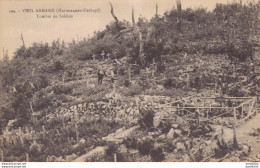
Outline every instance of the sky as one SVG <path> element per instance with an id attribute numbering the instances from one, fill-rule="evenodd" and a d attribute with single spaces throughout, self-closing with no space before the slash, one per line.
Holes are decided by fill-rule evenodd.
<path id="1" fill-rule="evenodd" d="M 32 0 L 0 0 L 0 47 L 2 51 L 0 53 L 0 61 L 3 57 L 3 48 L 8 51 L 10 59 L 13 55 L 13 52 L 23 44 L 20 38 L 22 32 L 26 48 L 34 42 L 49 42 L 49 43 L 58 38 L 67 42 L 71 41 L 73 39 L 77 40 L 85 37 L 92 36 L 94 31 L 105 29 L 105 26 L 114 20 L 110 12 L 109 0 Z M 156 3 L 158 4 L 158 11 L 159 15 L 163 15 L 165 11 L 170 10 L 176 6 L 176 0 L 110 0 L 114 7 L 114 12 L 118 19 L 131 21 L 131 11 L 133 6 L 135 10 L 135 19 L 137 19 L 140 15 L 149 19 L 154 16 Z M 217 3 L 221 3 L 226 4 L 227 2 L 240 1 L 238 0 L 181 0 L 182 4 L 182 9 L 191 8 L 195 9 L 201 7 L 212 11 Z M 96 12 L 57 13 L 56 9 L 92 9 L 98 11 Z M 49 15 L 72 14 L 74 18 L 37 18 L 37 14 L 44 15 Z M 36 9 L 54 9 L 55 12 L 46 12 L 42 13 L 36 12 Z M 33 9 L 34 12 L 23 12 L 23 9 Z M 9 12 L 15 9 L 15 13 L 11 13 Z"/>

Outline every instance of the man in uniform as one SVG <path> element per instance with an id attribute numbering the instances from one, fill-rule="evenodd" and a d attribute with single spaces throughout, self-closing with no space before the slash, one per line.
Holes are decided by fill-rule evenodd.
<path id="1" fill-rule="evenodd" d="M 98 70 L 97 77 L 98 75 L 98 84 L 101 85 L 103 80 L 103 78 L 105 74 L 103 70 Z"/>

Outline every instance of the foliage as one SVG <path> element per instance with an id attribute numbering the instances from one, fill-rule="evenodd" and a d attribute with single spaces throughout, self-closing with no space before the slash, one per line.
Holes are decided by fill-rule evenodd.
<path id="1" fill-rule="evenodd" d="M 140 154 L 142 155 L 146 155 L 150 154 L 154 146 L 153 143 L 154 142 L 150 139 L 146 139 L 142 141 L 139 141 L 137 147 L 137 148 Z"/>
<path id="2" fill-rule="evenodd" d="M 164 158 L 163 149 L 160 147 L 152 149 L 151 154 L 151 158 L 153 162 L 159 162 L 164 160 Z"/>
<path id="3" fill-rule="evenodd" d="M 142 117 L 140 118 L 138 122 L 141 128 L 150 129 L 153 127 L 153 123 L 154 111 L 152 110 L 143 110 L 145 111 L 141 111 L 141 113 Z"/>

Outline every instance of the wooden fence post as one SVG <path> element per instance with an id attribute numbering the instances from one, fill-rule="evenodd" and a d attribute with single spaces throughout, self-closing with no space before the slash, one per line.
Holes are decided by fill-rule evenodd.
<path id="1" fill-rule="evenodd" d="M 114 162 L 117 162 L 117 156 L 115 152 L 114 155 Z"/>
<path id="2" fill-rule="evenodd" d="M 236 108 L 234 108 L 233 111 L 234 118 L 233 121 L 233 144 L 235 148 L 238 148 L 237 138 L 236 135 Z"/>
<path id="3" fill-rule="evenodd" d="M 244 105 L 242 105 L 241 109 L 242 107 L 241 118 L 243 118 L 244 114 Z"/>
<path id="4" fill-rule="evenodd" d="M 131 82 L 131 67 L 129 65 L 128 70 L 128 74 L 129 82 Z"/>
<path id="5" fill-rule="evenodd" d="M 46 131 L 44 125 L 42 127 L 44 139 L 46 136 Z"/>
<path id="6" fill-rule="evenodd" d="M 24 154 L 26 155 L 26 162 L 29 162 L 29 154 L 28 153 Z"/>
<path id="7" fill-rule="evenodd" d="M 22 146 L 24 146 L 24 139 L 23 139 L 21 127 L 19 127 L 19 136 L 21 143 Z"/>
<path id="8" fill-rule="evenodd" d="M 79 132 L 77 123 L 75 123 L 76 137 L 77 142 L 79 142 Z"/>

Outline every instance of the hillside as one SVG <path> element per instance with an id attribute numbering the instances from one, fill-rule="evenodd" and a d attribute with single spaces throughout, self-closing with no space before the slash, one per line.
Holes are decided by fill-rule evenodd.
<path id="1" fill-rule="evenodd" d="M 249 125 L 250 130 L 255 129 L 254 136 L 259 137 L 259 131 L 260 125 L 255 123 L 255 117 L 259 118 L 259 110 L 258 103 L 260 91 L 259 86 L 260 81 L 259 20 L 260 2 L 243 5 L 235 3 L 226 5 L 218 4 L 213 12 L 202 9 L 171 10 L 162 16 L 155 15 L 151 20 L 140 17 L 137 22 L 120 21 L 116 19 L 107 26 L 105 30 L 96 32 L 93 37 L 67 43 L 58 39 L 50 43 L 35 43 L 29 47 L 21 46 L 14 54 L 14 58 L 8 62 L 1 62 L 0 73 L 1 82 L 0 87 L 0 143 L 2 161 L 226 161 L 232 157 L 231 161 L 246 161 L 253 157 L 249 149 L 259 145 L 259 139 L 251 148 L 249 142 L 240 138 L 250 133 L 241 131 L 245 129 L 244 124 Z M 233 144 L 231 139 L 227 140 L 220 130 L 229 131 L 232 127 L 233 113 L 230 109 L 235 109 L 237 120 L 242 122 L 238 124 L 238 144 Z M 259 156 L 258 152 L 253 151 L 253 155 Z M 259 157 L 254 156 L 255 161 L 259 161 Z"/>

